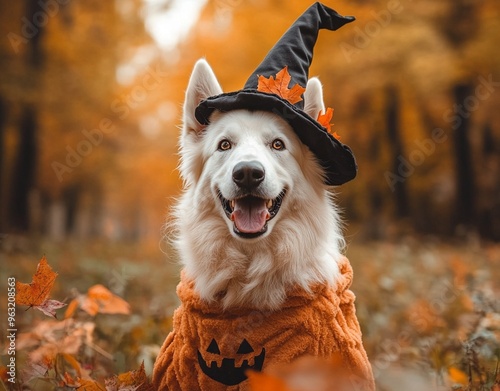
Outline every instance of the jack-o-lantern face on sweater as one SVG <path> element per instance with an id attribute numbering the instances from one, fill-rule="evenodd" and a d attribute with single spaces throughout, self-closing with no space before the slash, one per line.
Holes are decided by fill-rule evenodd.
<path id="1" fill-rule="evenodd" d="M 219 367 L 216 360 L 209 359 L 210 357 L 223 356 L 215 339 L 213 339 L 206 350 L 205 358 L 199 350 L 197 352 L 199 365 L 205 375 L 216 381 L 228 386 L 232 385 L 236 385 L 247 379 L 245 372 L 248 370 L 261 371 L 265 357 L 265 348 L 262 348 L 260 355 L 254 355 L 254 350 L 245 338 L 244 338 L 239 347 L 232 357 L 223 357 L 221 366 Z M 241 362 L 241 366 L 235 366 L 236 359 Z M 249 364 L 253 361 L 253 365 Z"/>

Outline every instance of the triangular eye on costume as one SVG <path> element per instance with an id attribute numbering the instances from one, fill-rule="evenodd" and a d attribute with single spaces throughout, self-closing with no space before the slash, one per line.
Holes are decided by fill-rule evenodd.
<path id="1" fill-rule="evenodd" d="M 206 351 L 210 353 L 216 354 L 220 355 L 220 351 L 217 343 L 214 338 L 212 340 L 208 347 Z"/>
<path id="2" fill-rule="evenodd" d="M 249 353 L 254 352 L 254 350 L 245 338 L 240 345 L 239 350 L 238 348 L 237 354 L 245 354 Z"/>

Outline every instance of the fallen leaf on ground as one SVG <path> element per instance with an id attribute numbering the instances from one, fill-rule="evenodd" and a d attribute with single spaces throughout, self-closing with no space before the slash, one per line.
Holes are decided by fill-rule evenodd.
<path id="1" fill-rule="evenodd" d="M 49 299 L 39 305 L 34 307 L 42 312 L 47 315 L 56 318 L 56 310 L 64 307 L 68 304 L 66 304 L 59 301 Z"/>
<path id="2" fill-rule="evenodd" d="M 63 307 L 67 304 L 54 300 L 47 300 L 55 282 L 57 275 L 50 266 L 47 261 L 44 255 L 38 264 L 36 273 L 33 276 L 31 283 L 26 283 L 16 282 L 16 304 L 33 307 L 41 311 L 46 315 L 55 317 L 56 315 L 55 310 Z"/>
<path id="3" fill-rule="evenodd" d="M 105 387 L 99 383 L 93 380 L 87 379 L 78 379 L 80 386 L 75 390 L 80 391 L 106 391 Z"/>
<path id="4" fill-rule="evenodd" d="M 281 379 L 277 377 L 264 373 L 251 371 L 247 371 L 247 375 L 249 380 L 250 390 L 255 391 L 290 391 L 287 387 L 285 382 Z"/>
<path id="5" fill-rule="evenodd" d="M 448 368 L 448 374 L 451 381 L 451 382 L 455 384 L 466 385 L 468 384 L 468 376 L 461 370 L 457 368 L 452 366 L 452 367 Z"/>
<path id="6" fill-rule="evenodd" d="M 48 298 L 55 282 L 57 275 L 50 266 L 47 261 L 44 255 L 38 264 L 36 273 L 33 276 L 31 283 L 26 283 L 16 282 L 16 304 L 28 306 L 35 308 L 40 311 L 49 316 L 56 317 L 56 310 L 65 306 L 67 304 L 54 300 L 49 300 Z"/>
<path id="7" fill-rule="evenodd" d="M 127 372 L 111 378 L 107 379 L 105 383 L 107 391 L 154 391 L 154 387 L 149 381 L 145 372 L 144 361 L 138 370 Z"/>
<path id="8" fill-rule="evenodd" d="M 98 284 L 89 288 L 87 294 L 80 295 L 71 301 L 65 313 L 65 318 L 70 318 L 75 312 L 78 307 L 80 308 L 92 316 L 99 314 L 97 313 L 110 314 L 130 314 L 130 307 L 128 303 L 120 297 L 115 295 L 105 287 L 102 285 Z"/>
<path id="9" fill-rule="evenodd" d="M 67 319 L 62 321 L 50 320 L 42 321 L 35 326 L 30 332 L 20 333 L 18 337 L 16 346 L 18 350 L 29 350 L 29 359 L 35 363 L 39 363 L 48 357 L 54 359 L 58 353 L 77 355 L 83 343 L 88 346 L 93 346 L 93 332 L 96 325 L 92 322 L 83 322 L 72 319 Z"/>

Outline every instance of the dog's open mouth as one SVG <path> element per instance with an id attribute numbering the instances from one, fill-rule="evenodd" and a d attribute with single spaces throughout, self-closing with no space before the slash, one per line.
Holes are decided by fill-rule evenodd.
<path id="1" fill-rule="evenodd" d="M 245 238 L 254 238 L 264 234 L 267 230 L 267 223 L 277 215 L 286 192 L 284 189 L 275 199 L 266 199 L 252 195 L 248 195 L 230 200 L 225 199 L 219 191 L 218 195 L 224 211 L 226 215 L 233 223 L 233 229 L 236 234 Z"/>

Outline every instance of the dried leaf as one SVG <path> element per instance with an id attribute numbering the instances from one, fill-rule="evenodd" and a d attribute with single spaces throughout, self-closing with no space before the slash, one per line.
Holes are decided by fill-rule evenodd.
<path id="1" fill-rule="evenodd" d="M 106 391 L 105 387 L 99 383 L 93 380 L 87 379 L 78 379 L 80 386 L 75 390 L 80 391 Z"/>
<path id="2" fill-rule="evenodd" d="M 106 390 L 109 391 L 154 391 L 154 387 L 149 381 L 145 372 L 144 363 L 143 361 L 140 367 L 138 370 L 123 373 L 106 380 Z"/>
<path id="3" fill-rule="evenodd" d="M 80 386 L 80 384 L 77 379 L 73 378 L 69 373 L 65 372 L 63 378 L 60 383 L 62 387 L 63 386 L 69 387 L 71 388 L 75 388 Z"/>
<path id="4" fill-rule="evenodd" d="M 340 136 L 334 131 L 332 129 L 333 124 L 331 123 L 333 116 L 334 110 L 331 108 L 327 108 L 325 113 L 320 112 L 318 115 L 317 122 L 319 122 L 332 136 L 338 140 L 340 140 Z"/>
<path id="5" fill-rule="evenodd" d="M 154 391 L 154 386 L 150 383 L 145 371 L 144 362 L 142 362 L 140 367 L 138 370 L 131 372 L 133 373 L 134 383 L 137 387 L 138 386 L 137 390 L 140 391 Z"/>
<path id="6" fill-rule="evenodd" d="M 132 385 L 134 384 L 134 380 L 132 375 L 132 371 L 128 371 L 130 372 L 123 373 L 118 375 L 117 378 L 119 385 L 124 386 L 128 385 Z"/>
<path id="7" fill-rule="evenodd" d="M 448 368 L 448 374 L 450 379 L 452 383 L 456 384 L 467 385 L 468 383 L 468 376 L 461 370 L 453 366 Z"/>
<path id="8" fill-rule="evenodd" d="M 24 283 L 16 282 L 16 304 L 20 305 L 35 306 L 40 306 L 46 301 L 55 282 L 57 275 L 48 264 L 44 255 L 37 266 L 37 270 L 33 277 L 32 282 L 28 284 Z"/>
<path id="9" fill-rule="evenodd" d="M 49 299 L 44 302 L 40 305 L 33 307 L 40 311 L 49 316 L 56 318 L 56 310 L 62 308 L 68 304 L 66 304 L 56 300 L 51 300 Z"/>
<path id="10" fill-rule="evenodd" d="M 90 287 L 86 295 L 80 296 L 80 307 L 85 311 L 94 317 L 97 313 L 116 314 L 130 314 L 130 309 L 129 304 L 121 298 L 115 295 L 102 285 L 98 284 Z"/>
<path id="11" fill-rule="evenodd" d="M 72 317 L 78 308 L 79 307 L 79 303 L 78 299 L 73 299 L 69 304 L 65 312 L 64 317 L 66 319 Z"/>
<path id="12" fill-rule="evenodd" d="M 8 368 L 7 367 L 2 365 L 1 367 L 0 365 L 0 380 L 6 384 L 7 384 L 9 376 L 7 373 L 8 372 Z"/>
<path id="13" fill-rule="evenodd" d="M 43 378 L 47 376 L 49 369 L 53 368 L 54 360 L 54 356 L 50 357 L 46 356 L 41 361 L 37 362 L 31 361 L 23 368 L 21 377 L 24 383 L 28 383 L 34 379 L 38 379 Z"/>
<path id="14" fill-rule="evenodd" d="M 118 391 L 118 386 L 119 388 L 118 382 L 118 378 L 117 376 L 113 376 L 113 377 L 106 379 L 105 380 L 105 387 L 106 391 Z"/>
<path id="15" fill-rule="evenodd" d="M 144 360 L 138 370 L 134 371 L 126 372 L 119 375 L 106 380 L 106 390 L 109 391 L 154 391 L 153 385 L 149 381 L 144 368 Z"/>
<path id="16" fill-rule="evenodd" d="M 75 388 L 80 385 L 77 379 L 82 376 L 82 371 L 79 363 L 72 355 L 61 353 L 56 355 L 55 364 L 56 375 L 63 385 Z"/>
<path id="17" fill-rule="evenodd" d="M 349 368 L 342 355 L 338 353 L 328 358 L 321 358 L 309 356 L 304 356 L 297 359 L 290 363 L 285 363 L 274 365 L 268 369 L 267 375 L 272 376 L 283 381 L 290 389 L 304 391 L 350 391 L 370 389 L 367 385 L 362 373 Z M 334 383 L 335 387 L 331 387 Z"/>
<path id="18" fill-rule="evenodd" d="M 264 373 L 252 371 L 247 371 L 246 373 L 248 377 L 251 391 L 290 391 L 287 387 L 285 382 L 281 379 L 277 377 Z"/>
<path id="19" fill-rule="evenodd" d="M 93 332 L 96 325 L 92 322 L 80 322 L 70 318 L 62 321 L 48 320 L 39 323 L 29 332 L 19 334 L 16 346 L 18 350 L 29 350 L 29 357 L 31 361 L 36 363 L 41 362 L 46 358 L 54 359 L 58 353 L 63 353 L 77 355 L 82 344 L 93 346 Z"/>
<path id="20" fill-rule="evenodd" d="M 291 76 L 288 71 L 288 67 L 286 66 L 277 73 L 275 77 L 271 76 L 267 78 L 261 75 L 258 76 L 258 85 L 257 90 L 262 92 L 275 94 L 288 101 L 292 104 L 294 104 L 303 100 L 301 96 L 306 89 L 297 84 L 294 85 L 291 89 L 288 87 L 291 80 Z"/>

